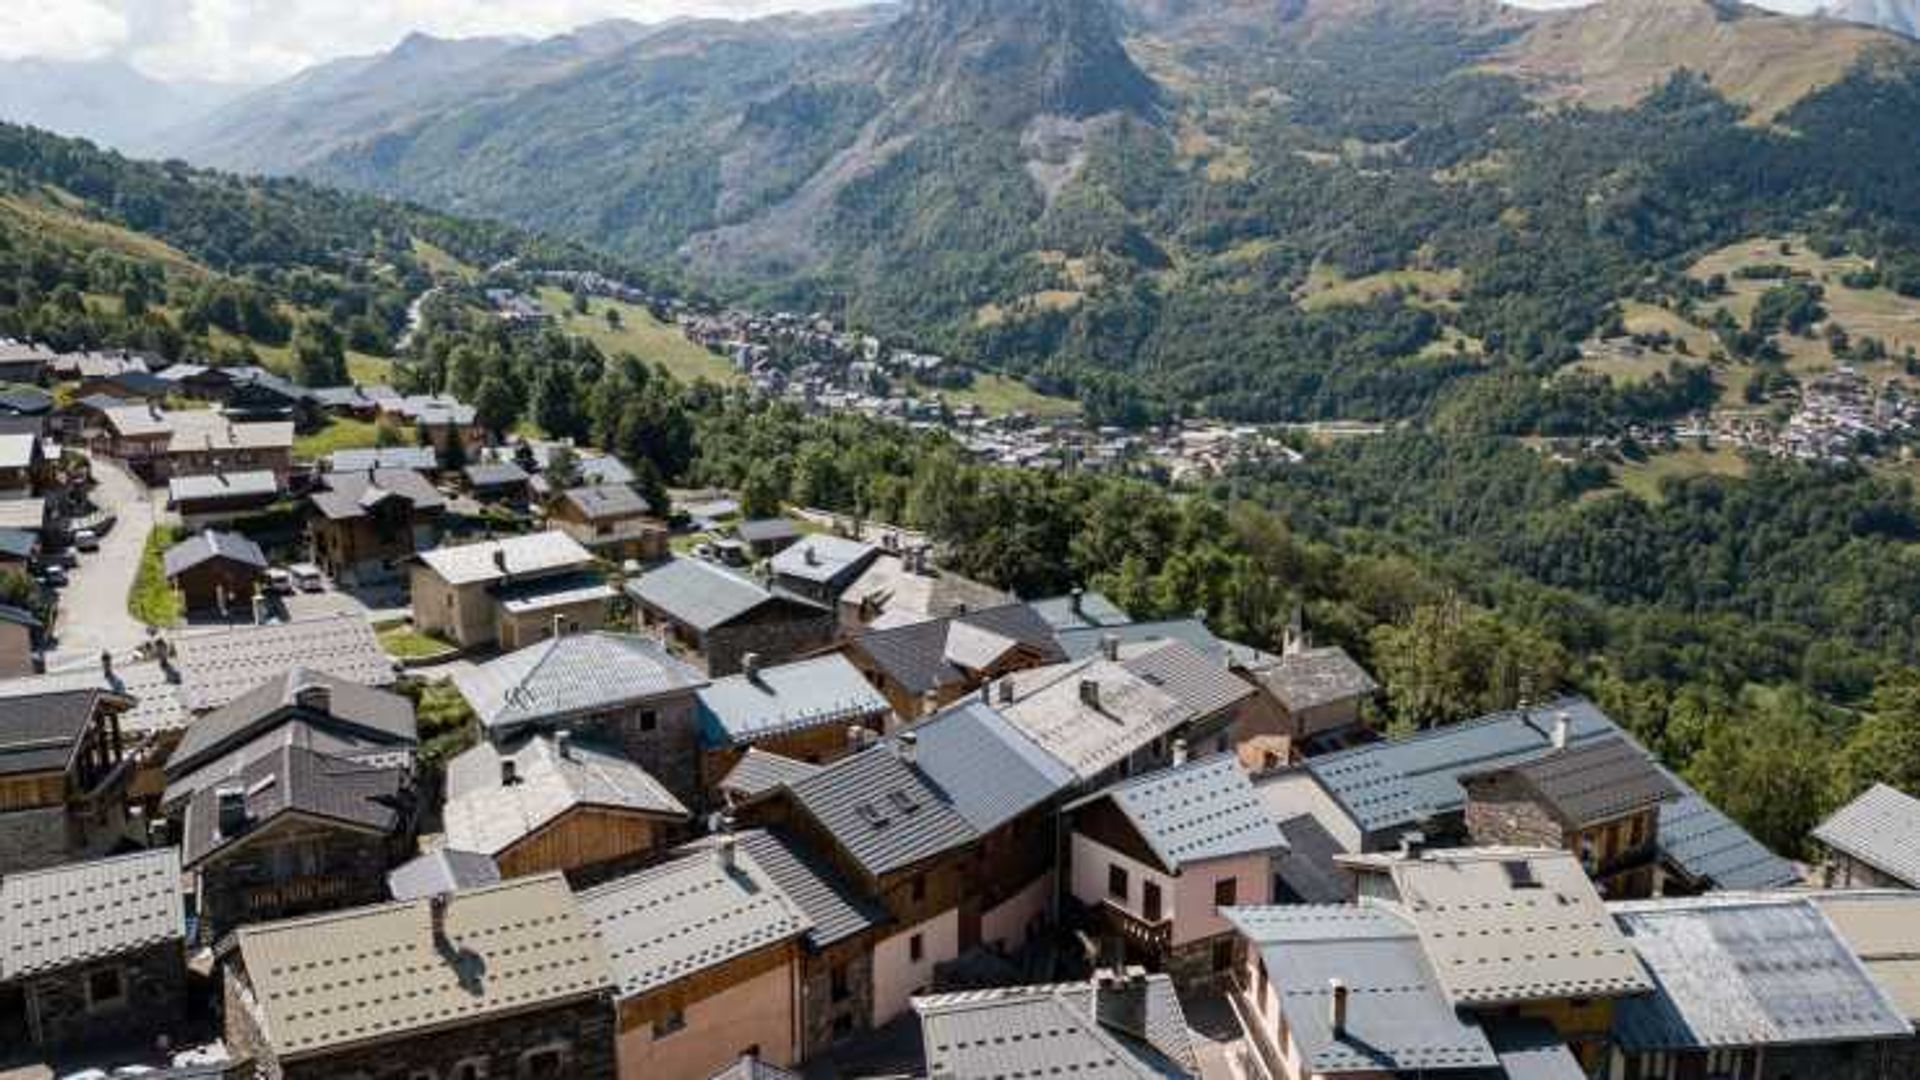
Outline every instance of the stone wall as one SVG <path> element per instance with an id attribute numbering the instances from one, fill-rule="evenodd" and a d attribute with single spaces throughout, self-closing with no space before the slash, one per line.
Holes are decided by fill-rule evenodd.
<path id="1" fill-rule="evenodd" d="M 689 693 L 607 712 L 559 726 L 570 727 L 577 735 L 612 745 L 656 778 L 691 809 L 702 805 L 695 697 Z M 653 713 L 652 731 L 646 730 L 645 714 Z"/>
<path id="2" fill-rule="evenodd" d="M 66 809 L 62 806 L 14 810 L 0 813 L 0 874 L 14 873 L 51 867 L 69 861 L 69 826 Z"/>
<path id="3" fill-rule="evenodd" d="M 209 942 L 241 925 L 386 901 L 386 873 L 393 863 L 398 839 L 309 822 L 284 819 L 267 824 L 261 832 L 212 857 L 198 868 L 202 941 Z"/>
<path id="4" fill-rule="evenodd" d="M 825 647 L 833 642 L 837 624 L 831 611 L 803 617 L 777 605 L 767 613 L 756 618 L 717 628 L 706 635 L 703 649 L 709 675 L 715 679 L 743 671 L 743 658 L 748 653 L 758 653 L 767 667 L 784 663 Z"/>
<path id="5" fill-rule="evenodd" d="M 1169 949 L 1163 959 L 1164 972 L 1180 987 L 1186 989 L 1208 986 L 1232 976 L 1232 965 L 1222 968 L 1215 965 L 1215 946 L 1223 943 L 1232 945 L 1237 963 L 1245 950 L 1238 935 L 1230 933 L 1194 941 Z"/>
<path id="6" fill-rule="evenodd" d="M 154 945 L 141 952 L 73 966 L 25 981 L 24 987 L 40 1044 L 52 1047 L 69 1047 L 91 1040 L 130 1041 L 177 1030 L 184 1015 L 186 1002 L 186 975 L 184 942 L 176 939 Z M 121 996 L 114 1001 L 96 1004 L 90 1000 L 89 981 L 105 970 L 118 970 Z"/>
<path id="7" fill-rule="evenodd" d="M 508 1080 L 533 1075 L 523 1069 L 524 1059 L 549 1048 L 560 1050 L 565 1057 L 557 1072 L 549 1074 L 571 1080 L 614 1080 L 616 1073 L 613 1005 L 603 997 L 513 1016 L 494 1018 L 441 1031 L 392 1040 L 365 1047 L 284 1065 L 265 1059 L 260 1074 L 276 1080 L 412 1080 L 423 1075 L 450 1077 L 463 1062 L 484 1067 L 472 1075 Z"/>
<path id="8" fill-rule="evenodd" d="M 872 957 L 863 938 L 855 938 L 818 953 L 808 953 L 803 961 L 801 995 L 802 1056 L 804 1060 L 821 1053 L 841 1040 L 869 1029 L 873 1012 L 874 991 Z M 836 1000 L 833 991 L 833 971 L 836 965 L 844 965 L 846 994 Z"/>
<path id="9" fill-rule="evenodd" d="M 1565 830 L 1528 791 L 1519 779 L 1506 772 L 1471 779 L 1466 785 L 1468 795 L 1465 812 L 1466 827 L 1474 845 L 1536 846 L 1559 849 L 1565 845 Z"/>

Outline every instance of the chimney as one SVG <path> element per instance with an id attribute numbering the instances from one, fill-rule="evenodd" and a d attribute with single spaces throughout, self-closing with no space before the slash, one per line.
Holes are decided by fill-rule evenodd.
<path id="1" fill-rule="evenodd" d="M 552 629 L 551 636 L 556 640 L 564 636 L 565 632 L 565 616 L 562 614 L 555 614 L 552 618 Z"/>
<path id="2" fill-rule="evenodd" d="M 219 834 L 228 838 L 237 836 L 246 830 L 249 816 L 246 804 L 246 791 L 241 787 L 223 787 L 216 791 L 217 815 Z"/>
<path id="3" fill-rule="evenodd" d="M 860 725 L 850 725 L 847 730 L 847 743 L 850 751 L 857 752 L 866 747 L 867 729 Z"/>
<path id="4" fill-rule="evenodd" d="M 1002 704 L 1013 704 L 1016 697 L 1016 687 L 1014 681 L 1009 677 L 1004 677 L 998 681 L 999 699 Z"/>
<path id="5" fill-rule="evenodd" d="M 1095 975 L 1095 1018 L 1102 1025 L 1142 1040 L 1147 1039 L 1147 1005 L 1149 982 L 1145 970 L 1137 965 Z"/>
<path id="6" fill-rule="evenodd" d="M 1092 679 L 1081 679 L 1079 683 L 1079 699 L 1083 705 L 1097 710 L 1101 707 L 1100 698 L 1100 690 L 1098 682 Z"/>
<path id="7" fill-rule="evenodd" d="M 501 787 L 512 787 L 520 783 L 517 768 L 517 762 L 509 757 L 501 757 L 500 764 Z"/>
<path id="8" fill-rule="evenodd" d="M 554 739 L 554 745 L 557 756 L 563 760 L 572 761 L 574 757 L 573 748 L 573 733 L 569 730 L 563 729 L 556 732 Z"/>
<path id="9" fill-rule="evenodd" d="M 722 833 L 718 839 L 715 849 L 720 867 L 724 872 L 731 873 L 737 868 L 737 840 L 730 830 Z"/>
<path id="10" fill-rule="evenodd" d="M 331 695 L 329 686 L 315 682 L 297 686 L 293 695 L 295 705 L 300 708 L 325 714 L 331 714 Z"/>
<path id="11" fill-rule="evenodd" d="M 1069 592 L 1070 611 L 1077 616 L 1083 614 L 1083 607 L 1084 589 L 1076 587 Z"/>
<path id="12" fill-rule="evenodd" d="M 1114 634 L 1103 634 L 1100 640 L 1100 647 L 1103 658 L 1111 662 L 1117 661 L 1119 657 L 1120 638 Z"/>
<path id="13" fill-rule="evenodd" d="M 742 671 L 749 680 L 757 683 L 762 663 L 761 655 L 756 652 L 746 652 L 741 657 Z"/>
<path id="14" fill-rule="evenodd" d="M 896 746 L 899 759 L 904 763 L 910 765 L 915 763 L 917 752 L 917 733 L 912 731 L 904 731 L 898 736 Z"/>
<path id="15" fill-rule="evenodd" d="M 1330 999 L 1329 1004 L 1329 1024 L 1334 1038 L 1342 1039 L 1346 1036 L 1349 1004 L 1349 989 L 1342 980 L 1335 978 L 1329 980 Z"/>
<path id="16" fill-rule="evenodd" d="M 1177 738 L 1172 742 L 1171 762 L 1173 766 L 1178 767 L 1187 764 L 1189 757 L 1189 748 L 1186 739 Z"/>
<path id="17" fill-rule="evenodd" d="M 102 649 L 100 656 L 103 680 L 110 685 L 116 685 L 111 651 Z"/>
<path id="18" fill-rule="evenodd" d="M 1419 831 L 1409 831 L 1400 835 L 1398 852 L 1401 859 L 1406 860 L 1411 860 L 1417 857 L 1424 848 L 1426 841 L 1425 834 Z"/>
<path id="19" fill-rule="evenodd" d="M 432 937 L 436 947 L 445 950 L 450 948 L 446 922 L 451 897 L 450 893 L 435 893 L 429 897 L 429 912 Z"/>
<path id="20" fill-rule="evenodd" d="M 805 564 L 810 567 L 819 565 L 819 557 L 815 548 L 810 545 L 804 549 L 803 553 Z"/>
<path id="21" fill-rule="evenodd" d="M 1551 736 L 1553 747 L 1557 750 L 1565 750 L 1569 745 L 1571 733 L 1571 718 L 1567 712 L 1562 711 L 1555 714 Z"/>
<path id="22" fill-rule="evenodd" d="M 494 563 L 499 573 L 503 575 L 508 574 L 508 561 L 504 547 L 496 547 L 492 554 Z"/>

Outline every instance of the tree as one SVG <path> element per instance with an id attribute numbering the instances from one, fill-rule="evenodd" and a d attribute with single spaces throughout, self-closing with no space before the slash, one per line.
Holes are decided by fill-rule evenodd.
<path id="1" fill-rule="evenodd" d="M 505 435 L 513 426 L 520 416 L 521 404 L 519 397 L 504 378 L 497 376 L 489 376 L 480 383 L 474 402 L 477 422 L 497 440 Z"/>
<path id="2" fill-rule="evenodd" d="M 293 375 L 295 380 L 304 386 L 323 387 L 344 385 L 348 380 L 343 341 L 329 320 L 316 318 L 302 319 L 293 337 Z"/>
<path id="3" fill-rule="evenodd" d="M 1396 720 L 1405 726 L 1424 727 L 1453 722 L 1516 705 L 1525 696 L 1536 700 L 1551 696 L 1564 682 L 1570 662 L 1560 645 L 1529 629 L 1508 622 L 1489 611 L 1470 608 L 1456 600 L 1419 608 L 1406 624 L 1378 626 L 1370 635 L 1376 671 L 1386 686 L 1389 706 Z"/>
<path id="4" fill-rule="evenodd" d="M 772 463 L 761 461 L 753 465 L 741 487 L 739 500 L 742 514 L 748 520 L 776 516 L 781 510 L 781 498 L 784 488 L 776 468 Z"/>
<path id="5" fill-rule="evenodd" d="M 1834 788 L 1832 795 L 1834 803 L 1847 802 L 1875 783 L 1885 783 L 1906 792 L 1920 794 L 1920 670 L 1909 668 L 1887 673 L 1876 686 L 1869 703 L 1869 715 L 1853 729 L 1834 761 Z"/>
<path id="6" fill-rule="evenodd" d="M 569 364 L 558 361 L 543 367 L 534 382 L 532 413 L 534 421 L 545 434 L 554 439 L 584 439 L 587 434 L 587 421 L 578 383 Z"/>
<path id="7" fill-rule="evenodd" d="M 623 327 L 623 318 L 619 310 L 612 305 L 608 305 L 604 310 L 604 316 L 607 327 L 612 331 L 620 331 Z"/>
<path id="8" fill-rule="evenodd" d="M 1786 855 L 1803 854 L 1807 834 L 1830 808 L 1831 780 L 1828 767 L 1833 748 L 1810 701 L 1796 691 L 1766 694 L 1750 692 L 1742 697 L 1735 711 L 1716 717 L 1685 774 L 1708 800 L 1737 819 L 1764 844 Z"/>

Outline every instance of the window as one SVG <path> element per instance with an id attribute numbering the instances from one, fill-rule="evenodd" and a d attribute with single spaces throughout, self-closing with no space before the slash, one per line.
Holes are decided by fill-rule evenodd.
<path id="1" fill-rule="evenodd" d="M 684 1011 L 676 1009 L 654 1021 L 653 1026 L 653 1038 L 658 1039 L 672 1035 L 684 1029 L 686 1025 L 686 1020 Z"/>
<path id="2" fill-rule="evenodd" d="M 1122 867 L 1115 865 L 1109 867 L 1108 884 L 1108 893 L 1110 897 L 1124 902 L 1130 897 L 1130 889 L 1127 871 Z"/>
<path id="3" fill-rule="evenodd" d="M 1216 882 L 1214 886 L 1214 903 L 1216 907 L 1228 907 L 1237 904 L 1237 879 L 1230 877 Z"/>
<path id="4" fill-rule="evenodd" d="M 830 990 L 831 1000 L 836 1003 L 846 1001 L 851 995 L 851 987 L 849 971 L 845 963 L 833 964 L 830 970 Z"/>
<path id="5" fill-rule="evenodd" d="M 909 962 L 918 963 L 924 959 L 924 943 L 922 934 L 915 933 L 909 938 Z"/>
<path id="6" fill-rule="evenodd" d="M 649 709 L 641 711 L 639 722 L 641 732 L 648 733 L 656 731 L 658 727 L 658 711 Z"/>
<path id="7" fill-rule="evenodd" d="M 854 1020 L 852 1016 L 844 1014 L 835 1018 L 832 1025 L 833 1034 L 835 1038 L 844 1037 L 853 1033 L 854 1027 Z"/>
<path id="8" fill-rule="evenodd" d="M 921 902 L 925 900 L 927 895 L 927 885 L 925 875 L 917 875 L 911 880 L 910 891 L 911 899 L 915 902 Z"/>
<path id="9" fill-rule="evenodd" d="M 1162 899 L 1161 890 L 1157 882 L 1143 881 L 1142 900 L 1142 918 L 1149 923 L 1158 923 L 1162 917 Z"/>
<path id="10" fill-rule="evenodd" d="M 125 986 L 121 970 L 117 968 L 103 968 L 90 973 L 87 980 L 88 1003 L 90 1008 L 96 1009 L 113 1008 L 125 1003 Z"/>
<path id="11" fill-rule="evenodd" d="M 570 1070 L 567 1047 L 555 1045 L 543 1047 L 528 1051 L 521 1056 L 518 1073 L 521 1080 L 556 1080 L 569 1074 Z"/>
<path id="12" fill-rule="evenodd" d="M 1234 940 L 1230 937 L 1215 943 L 1212 947 L 1212 970 L 1215 974 L 1228 972 L 1232 968 L 1234 960 Z"/>

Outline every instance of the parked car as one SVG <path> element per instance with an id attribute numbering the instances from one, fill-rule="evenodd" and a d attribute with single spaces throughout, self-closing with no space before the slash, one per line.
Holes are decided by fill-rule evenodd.
<path id="1" fill-rule="evenodd" d="M 69 583 L 69 576 L 64 568 L 58 565 L 48 565 L 39 572 L 39 579 L 42 584 L 51 588 L 65 588 Z"/>
<path id="2" fill-rule="evenodd" d="M 266 573 L 266 579 L 267 589 L 270 593 L 278 595 L 287 595 L 295 592 L 295 584 L 293 576 L 288 569 L 280 567 L 271 567 Z"/>
<path id="3" fill-rule="evenodd" d="M 302 563 L 289 568 L 294 583 L 301 591 L 310 592 L 324 591 L 326 585 L 323 573 L 320 568 L 312 564 Z"/>
<path id="4" fill-rule="evenodd" d="M 90 529 L 81 529 L 73 534 L 73 546 L 83 552 L 97 552 L 100 547 L 100 537 L 96 532 Z"/>

